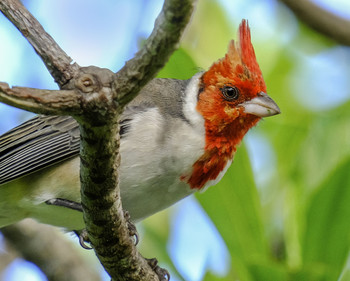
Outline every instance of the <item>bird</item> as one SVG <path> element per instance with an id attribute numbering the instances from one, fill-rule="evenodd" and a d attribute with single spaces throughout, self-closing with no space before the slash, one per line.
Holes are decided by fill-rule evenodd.
<path id="1" fill-rule="evenodd" d="M 236 151 L 246 133 L 263 118 L 281 113 L 279 107 L 267 94 L 266 85 L 251 42 L 251 34 L 247 20 L 242 20 L 238 30 L 238 41 L 231 40 L 226 55 L 212 64 L 208 70 L 199 72 L 189 79 L 185 80 L 158 78 L 151 80 L 127 106 L 121 116 L 120 123 L 120 185 L 122 205 L 128 212 L 132 221 L 137 222 L 166 208 L 197 191 L 201 191 L 219 182 L 232 162 Z M 0 136 L 0 227 L 12 224 L 25 218 L 33 218 L 40 222 L 57 226 L 70 230 L 84 229 L 83 215 L 79 209 L 80 200 L 79 157 L 80 141 L 79 126 L 76 120 L 69 116 L 52 116 L 38 115 Z"/>

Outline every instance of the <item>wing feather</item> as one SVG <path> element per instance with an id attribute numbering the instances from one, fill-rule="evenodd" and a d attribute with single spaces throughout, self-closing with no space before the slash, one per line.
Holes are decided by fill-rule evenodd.
<path id="1" fill-rule="evenodd" d="M 1 136 L 0 137 L 0 185 L 20 177 L 69 159 L 79 155 L 80 145 L 80 136 L 78 123 L 72 117 L 66 116 L 49 116 L 39 115 L 14 128 Z M 126 119 L 122 119 L 120 123 L 121 128 L 120 131 L 121 136 L 125 135 L 128 131 L 132 113 L 126 110 Z"/>
<path id="2" fill-rule="evenodd" d="M 80 140 L 78 123 L 71 117 L 67 116 L 45 116 L 39 115 L 11 130 L 0 137 L 0 185 L 14 179 L 36 171 L 42 168 L 49 166 L 76 156 L 79 154 L 80 144 Z"/>

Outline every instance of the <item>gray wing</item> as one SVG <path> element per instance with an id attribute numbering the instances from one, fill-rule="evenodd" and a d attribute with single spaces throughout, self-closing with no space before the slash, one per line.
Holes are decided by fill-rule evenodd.
<path id="1" fill-rule="evenodd" d="M 80 148 L 80 135 L 78 123 L 71 116 L 49 116 L 39 115 L 14 128 L 1 136 L 0 137 L 0 185 L 20 177 L 65 160 L 78 156 Z M 120 131 L 121 137 L 128 129 L 130 119 L 125 119 L 120 122 L 121 127 Z M 132 112 L 128 112 L 127 116 L 131 117 Z"/>
<path id="2" fill-rule="evenodd" d="M 78 155 L 80 147 L 80 143 L 79 128 L 77 123 L 72 117 L 66 116 L 44 116 L 40 115 L 35 117 L 24 123 L 14 128 L 0 137 L 0 184 L 7 182 L 40 169 Z"/>
<path id="3" fill-rule="evenodd" d="M 78 156 L 80 148 L 80 135 L 78 123 L 72 117 L 66 116 L 49 116 L 39 115 L 0 136 L 0 185 L 15 179 L 68 159 Z M 132 101 L 124 111 L 120 123 L 120 133 L 121 137 L 127 133 L 132 123 L 133 115 L 137 112 L 144 111 L 156 107 L 162 112 L 166 111 L 169 114 L 178 118 L 185 118 L 182 114 L 182 98 L 188 81 L 168 79 L 154 79 L 143 89 L 136 99 Z M 165 93 L 163 89 L 173 89 Z M 171 82 L 172 86 L 168 87 Z"/>

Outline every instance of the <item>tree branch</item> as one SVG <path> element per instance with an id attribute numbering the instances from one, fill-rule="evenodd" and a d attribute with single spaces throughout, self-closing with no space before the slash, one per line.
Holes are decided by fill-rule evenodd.
<path id="1" fill-rule="evenodd" d="M 119 188 L 119 180 L 117 175 L 119 163 L 119 148 L 118 127 L 117 120 L 115 119 L 108 124 L 103 126 L 91 126 L 85 123 L 81 123 L 81 172 L 82 194 L 82 203 L 84 211 L 84 217 L 89 239 L 95 250 L 101 262 L 113 280 L 157 280 L 155 275 L 146 262 L 137 251 L 132 238 L 129 233 L 122 209 Z"/>
<path id="2" fill-rule="evenodd" d="M 71 113 L 77 114 L 82 112 L 79 103 L 78 97 L 74 90 L 45 90 L 32 88 L 20 87 L 16 87 L 10 88 L 8 84 L 0 82 L 0 102 L 3 102 L 9 105 L 39 114 L 58 115 L 66 114 L 70 112 Z"/>
<path id="3" fill-rule="evenodd" d="M 32 46 L 43 61 L 56 83 L 61 87 L 76 75 L 79 67 L 76 63 L 71 64 L 72 60 L 59 46 L 47 32 L 44 29 L 32 14 L 24 7 L 20 1 L 16 0 L 0 0 L 0 10 L 17 28 Z"/>
<path id="4" fill-rule="evenodd" d="M 86 263 L 73 247 L 73 245 L 64 240 L 60 234 L 52 227 L 36 223 L 31 220 L 26 220 L 16 224 L 2 228 L 1 231 L 7 240 L 25 259 L 34 263 L 38 266 L 51 281 L 64 281 L 68 280 L 77 281 L 83 280 L 92 281 L 96 281 L 101 280 L 97 272 L 90 267 Z"/>
<path id="5" fill-rule="evenodd" d="M 315 30 L 320 33 L 336 41 L 341 44 L 345 45 L 350 46 L 350 21 L 340 17 L 322 8 L 316 4 L 311 1 L 307 0 L 279 0 L 282 2 L 292 10 L 298 18 Z"/>
<path id="6" fill-rule="evenodd" d="M 156 20 L 154 29 L 152 33 L 146 41 L 142 49 L 136 53 L 135 57 L 128 61 L 122 69 L 116 74 L 116 78 L 114 84 L 117 95 L 115 98 L 120 102 L 125 104 L 134 98 L 140 90 L 150 79 L 154 78 L 156 74 L 165 64 L 168 60 L 170 56 L 177 47 L 180 38 L 190 18 L 193 11 L 195 0 L 169 0 L 165 2 L 161 12 Z"/>
<path id="7" fill-rule="evenodd" d="M 166 62 L 176 46 L 193 10 L 193 0 L 167 0 L 164 5 L 162 11 L 156 21 L 154 30 L 142 49 L 136 54 L 135 58 L 129 61 L 115 76 L 111 93 L 119 107 L 114 115 L 102 116 L 103 120 L 97 120 L 96 114 L 87 120 L 86 115 L 82 116 L 83 120 L 79 120 L 81 132 L 81 166 L 82 200 L 86 225 L 90 240 L 101 262 L 114 280 L 156 280 L 157 278 L 153 272 L 149 270 L 149 266 L 136 250 L 127 228 L 121 205 L 118 174 L 119 160 L 119 137 L 118 116 L 125 105 L 134 98 L 143 85 L 153 78 L 157 72 Z M 124 270 L 127 263 L 128 271 Z"/>

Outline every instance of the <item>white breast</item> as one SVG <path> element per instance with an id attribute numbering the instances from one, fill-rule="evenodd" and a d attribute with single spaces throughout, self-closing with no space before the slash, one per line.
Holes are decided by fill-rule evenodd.
<path id="1" fill-rule="evenodd" d="M 204 153 L 205 139 L 204 119 L 196 109 L 198 90 L 198 81 L 200 74 L 193 77 L 186 90 L 183 109 L 183 113 L 186 119 L 171 117 L 164 118 L 157 108 L 152 108 L 133 118 L 131 129 L 121 141 L 121 193 L 124 207 L 129 210 L 133 219 L 139 220 L 169 206 L 194 192 L 186 183 L 180 180 L 181 175 L 185 175 L 191 172 L 193 163 Z"/>
<path id="2" fill-rule="evenodd" d="M 183 120 L 179 119 L 163 120 L 157 108 L 154 108 L 143 113 L 132 121 L 132 130 L 121 140 L 121 192 L 124 207 L 131 213 L 131 217 L 135 220 L 139 220 L 171 205 L 177 201 L 187 196 L 193 192 L 186 183 L 180 181 L 181 175 L 187 174 L 191 171 L 193 163 L 203 154 L 204 148 L 204 129 L 195 129 L 189 124 Z M 165 122 L 171 122 L 171 124 L 163 123 Z"/>

